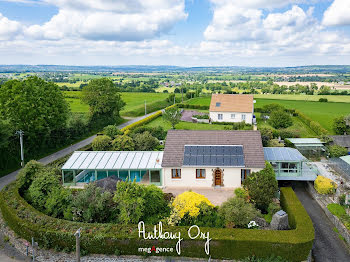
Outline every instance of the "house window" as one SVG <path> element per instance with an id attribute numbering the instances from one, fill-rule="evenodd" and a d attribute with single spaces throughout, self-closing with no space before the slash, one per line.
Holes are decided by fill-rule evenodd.
<path id="1" fill-rule="evenodd" d="M 242 116 L 242 120 L 246 120 L 246 115 L 244 114 L 242 114 L 241 118 Z"/>
<path id="2" fill-rule="evenodd" d="M 220 107 L 221 106 L 221 102 L 216 102 L 216 107 Z"/>
<path id="3" fill-rule="evenodd" d="M 231 114 L 231 119 L 235 119 L 235 114 Z"/>
<path id="4" fill-rule="evenodd" d="M 196 169 L 196 178 L 199 179 L 205 179 L 206 175 L 206 170 L 204 169 Z"/>
<path id="5" fill-rule="evenodd" d="M 173 169 L 171 170 L 172 174 L 172 178 L 175 179 L 180 179 L 181 177 L 181 169 Z"/>
<path id="6" fill-rule="evenodd" d="M 250 175 L 251 171 L 250 169 L 241 169 L 241 182 L 242 184 L 244 180 Z"/>
<path id="7" fill-rule="evenodd" d="M 222 120 L 223 118 L 223 114 L 218 114 L 218 120 Z"/>

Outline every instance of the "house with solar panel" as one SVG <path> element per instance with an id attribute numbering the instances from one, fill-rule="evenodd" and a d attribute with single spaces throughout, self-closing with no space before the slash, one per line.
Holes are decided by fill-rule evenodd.
<path id="1" fill-rule="evenodd" d="M 205 131 L 183 130 L 169 130 L 165 145 L 162 164 L 164 185 L 171 187 L 222 187 L 231 188 L 240 187 L 243 181 L 252 172 L 259 171 L 265 167 L 265 161 L 260 132 L 258 131 L 245 131 L 241 130 L 237 131 Z"/>
<path id="2" fill-rule="evenodd" d="M 263 148 L 260 132 L 252 130 L 239 130 L 235 131 L 219 130 L 168 130 L 164 151 L 75 151 L 62 168 L 62 179 L 65 186 L 82 186 L 88 183 L 110 177 L 134 181 L 145 184 L 152 184 L 162 187 L 211 188 L 219 187 L 232 188 L 240 187 L 245 179 L 253 172 L 257 172 L 265 167 L 265 161 L 270 162 L 275 171 L 277 180 L 315 181 L 318 172 L 309 164 L 307 159 L 295 148 L 278 148 L 271 147 Z"/>
<path id="3" fill-rule="evenodd" d="M 254 102 L 253 95 L 239 94 L 212 94 L 211 101 L 209 111 L 209 115 L 211 122 L 245 122 L 249 124 L 254 124 L 255 120 L 254 113 Z"/>

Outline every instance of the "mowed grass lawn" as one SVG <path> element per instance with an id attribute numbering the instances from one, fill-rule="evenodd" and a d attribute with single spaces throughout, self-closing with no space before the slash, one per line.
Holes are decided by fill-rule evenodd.
<path id="1" fill-rule="evenodd" d="M 350 115 L 350 103 L 320 102 L 295 100 L 266 99 L 256 98 L 257 104 L 256 102 L 255 107 L 261 107 L 267 104 L 276 103 L 280 104 L 288 108 L 297 109 L 299 110 L 321 124 L 324 128 L 333 133 L 332 127 L 333 119 L 339 116 L 346 115 Z M 210 105 L 210 96 L 206 97 L 202 97 L 193 99 L 187 102 L 190 104 Z M 269 95 L 266 96 L 269 97 Z"/>
<path id="2" fill-rule="evenodd" d="M 146 103 L 151 103 L 164 100 L 168 98 L 169 94 L 163 93 L 141 93 L 123 92 L 122 95 L 122 99 L 126 102 L 126 106 L 124 108 L 121 112 L 121 116 L 122 114 L 128 111 L 134 110 L 141 107 L 145 107 L 144 106 L 146 100 Z M 72 112 L 85 113 L 89 111 L 89 106 L 83 103 L 80 99 L 81 95 L 81 91 L 63 91 L 66 98 L 66 100 L 69 104 Z M 181 95 L 176 95 L 179 96 Z"/>

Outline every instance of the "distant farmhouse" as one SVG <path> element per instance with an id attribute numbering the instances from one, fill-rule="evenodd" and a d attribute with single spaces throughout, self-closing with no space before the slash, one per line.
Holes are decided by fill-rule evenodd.
<path id="1" fill-rule="evenodd" d="M 253 124 L 254 118 L 254 102 L 253 95 L 231 94 L 213 94 L 211 100 L 209 111 L 209 115 L 211 122 L 244 122 L 249 124 Z"/>

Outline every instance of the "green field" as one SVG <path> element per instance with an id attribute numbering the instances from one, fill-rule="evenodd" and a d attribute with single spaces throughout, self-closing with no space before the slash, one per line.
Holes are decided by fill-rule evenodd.
<path id="1" fill-rule="evenodd" d="M 332 133 L 333 132 L 332 127 L 333 119 L 336 117 L 350 114 L 350 105 L 347 103 L 340 103 L 328 102 L 328 103 L 308 101 L 292 100 L 269 99 L 265 99 L 257 98 L 256 101 L 255 107 L 261 107 L 267 104 L 276 103 L 280 104 L 288 108 L 297 109 L 304 113 L 310 117 L 314 120 L 318 122 L 326 129 Z M 196 104 L 205 105 L 209 106 L 211 97 L 200 97 L 187 102 L 190 104 Z M 265 97 L 269 97 L 268 95 Z"/>
<path id="2" fill-rule="evenodd" d="M 297 95 L 289 94 L 256 94 L 255 93 L 254 98 L 259 99 L 259 98 L 264 99 L 269 99 L 286 100 L 290 100 L 315 101 L 319 101 L 320 98 L 327 98 L 329 102 L 337 102 L 350 103 L 350 96 L 340 95 L 301 95 L 295 94 Z"/>
<path id="3" fill-rule="evenodd" d="M 136 93 L 126 92 L 122 94 L 122 99 L 126 102 L 126 106 L 124 108 L 121 112 L 122 116 L 126 112 L 141 108 L 144 108 L 145 101 L 147 103 L 151 103 L 164 100 L 170 95 L 165 93 Z M 88 105 L 82 103 L 80 99 L 81 93 L 80 91 L 63 91 L 67 101 L 69 102 L 70 106 L 72 112 L 86 113 L 89 109 Z M 181 96 L 178 93 L 177 96 Z"/>

